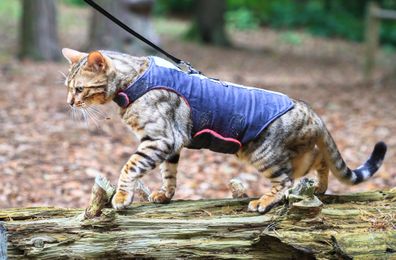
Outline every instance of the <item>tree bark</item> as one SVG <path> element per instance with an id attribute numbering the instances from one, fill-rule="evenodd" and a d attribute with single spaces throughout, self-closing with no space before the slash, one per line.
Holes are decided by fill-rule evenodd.
<path id="1" fill-rule="evenodd" d="M 226 9 L 227 4 L 225 0 L 218 0 L 214 1 L 210 0 L 197 0 L 196 3 L 195 23 L 193 24 L 193 28 L 191 29 L 190 34 L 193 38 L 195 33 L 198 39 L 204 42 L 220 46 L 226 46 L 231 45 L 225 29 L 225 21 L 224 17 Z"/>
<path id="2" fill-rule="evenodd" d="M 324 204 L 316 216 L 304 215 L 300 204 L 299 211 L 292 211 L 284 206 L 277 207 L 264 215 L 246 212 L 249 199 L 231 199 L 188 201 L 174 201 L 167 205 L 160 205 L 149 203 L 137 203 L 125 210 L 116 212 L 112 209 L 103 209 L 100 218 L 84 219 L 84 209 L 34 208 L 7 209 L 0 211 L 0 217 L 8 232 L 8 258 L 29 257 L 43 259 L 60 259 L 64 258 L 81 259 L 104 258 L 108 259 L 139 258 L 150 258 L 173 259 L 178 258 L 237 259 L 392 259 L 396 257 L 396 224 L 395 219 L 396 205 L 396 189 L 389 191 L 368 192 L 345 195 L 326 195 L 319 197 Z"/>
<path id="3" fill-rule="evenodd" d="M 19 39 L 20 43 L 19 58 L 29 58 L 37 60 L 58 60 L 60 57 L 60 51 L 57 32 L 57 0 L 22 0 L 22 6 L 23 12 L 20 25 L 20 35 Z"/>
<path id="4" fill-rule="evenodd" d="M 88 44 L 88 49 L 92 50 L 97 49 L 105 49 L 126 52 L 136 56 L 145 55 L 153 51 L 151 48 L 132 36 L 117 25 L 95 10 L 92 10 L 92 14 Z M 155 31 L 154 26 L 150 18 L 150 15 L 154 2 L 153 0 L 141 0 L 137 1 L 127 0 L 110 1 L 106 0 L 98 0 L 96 2 L 109 12 L 136 31 L 156 44 L 159 44 L 159 38 Z"/>

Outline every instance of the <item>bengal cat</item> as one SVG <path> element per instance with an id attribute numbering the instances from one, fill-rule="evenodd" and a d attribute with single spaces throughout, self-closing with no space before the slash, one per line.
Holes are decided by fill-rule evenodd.
<path id="1" fill-rule="evenodd" d="M 314 111 L 304 102 L 290 99 L 283 94 L 239 86 L 210 79 L 197 75 L 188 75 L 166 61 L 156 57 L 137 57 L 110 51 L 94 51 L 88 54 L 65 48 L 61 51 L 71 65 L 65 83 L 68 88 L 67 102 L 72 106 L 78 108 L 115 101 L 120 107 L 119 113 L 123 121 L 130 126 L 141 142 L 134 153 L 122 168 L 116 193 L 112 200 L 112 204 L 115 209 L 125 208 L 132 202 L 134 186 L 137 180 L 159 165 L 163 181 L 162 189 L 150 195 L 150 201 L 157 203 L 168 203 L 175 193 L 177 169 L 180 151 L 183 147 L 204 148 L 226 153 L 234 153 L 238 158 L 255 166 L 259 173 L 271 180 L 273 188 L 257 200 L 251 200 L 247 210 L 264 213 L 281 202 L 284 192 L 291 187 L 294 179 L 304 176 L 312 169 L 317 171 L 318 177 L 316 192 L 323 193 L 327 190 L 329 170 L 342 182 L 353 185 L 360 183 L 373 175 L 381 165 L 386 152 L 386 145 L 382 142 L 377 143 L 369 159 L 361 166 L 354 170 L 348 168 L 324 123 Z M 276 115 L 266 123 L 260 121 L 263 116 L 261 110 L 268 110 Z M 279 113 L 272 108 L 277 106 L 278 99 L 285 104 Z M 250 119 L 249 108 L 260 111 Z M 200 95 L 195 93 L 206 91 L 214 95 Z M 247 98 L 234 105 L 230 101 Z M 268 99 L 268 101 L 260 101 L 260 95 Z M 200 86 L 201 83 L 217 86 Z M 227 115 L 229 110 L 237 115 Z M 219 106 L 221 111 L 215 111 Z"/>

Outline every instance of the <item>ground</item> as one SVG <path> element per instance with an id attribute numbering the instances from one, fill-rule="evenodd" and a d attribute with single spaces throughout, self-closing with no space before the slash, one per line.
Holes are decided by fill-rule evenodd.
<path id="1" fill-rule="evenodd" d="M 396 136 L 396 91 L 388 63 L 389 57 L 382 59 L 374 83 L 363 83 L 361 70 L 363 49 L 362 45 L 335 40 L 313 38 L 301 32 L 277 32 L 265 28 L 252 32 L 232 32 L 234 48 L 222 49 L 179 40 L 176 33 L 165 34 L 170 27 L 183 31 L 184 23 L 163 21 L 158 22 L 164 48 L 184 59 L 209 76 L 225 80 L 282 92 L 294 98 L 307 101 L 325 121 L 348 165 L 354 169 L 366 160 L 376 142 L 382 140 L 388 144 L 389 148 L 384 164 L 375 176 L 365 183 L 351 187 L 341 184 L 332 175 L 328 193 L 342 193 L 366 190 L 385 189 L 396 186 Z M 0 208 L 45 205 L 67 207 L 84 207 L 87 203 L 95 175 L 101 173 L 116 183 L 122 165 L 136 149 L 137 141 L 130 130 L 119 120 L 115 103 L 98 108 L 103 112 L 95 114 L 96 122 L 89 120 L 88 124 L 72 118 L 70 111 L 66 103 L 66 89 L 63 85 L 60 72 L 67 73 L 67 65 L 65 61 L 57 63 L 35 63 L 28 61 L 18 61 L 12 57 L 15 52 L 16 33 L 12 29 L 15 24 L 10 22 L 8 30 L 1 31 L 0 62 Z M 248 196 L 259 196 L 269 189 L 269 181 L 259 177 L 253 168 L 238 162 L 234 156 L 218 154 L 207 151 L 184 150 L 181 155 L 177 188 L 175 199 L 223 198 L 231 196 L 228 186 L 229 179 L 238 177 L 248 185 Z M 83 46 L 86 37 L 84 25 L 69 22 L 61 34 L 61 46 L 78 48 Z M 161 185 L 160 176 L 157 170 L 146 175 L 143 180 L 153 190 Z M 72 15 L 86 16 L 83 12 L 66 11 L 60 23 Z M 11 33 L 4 39 L 5 32 Z"/>

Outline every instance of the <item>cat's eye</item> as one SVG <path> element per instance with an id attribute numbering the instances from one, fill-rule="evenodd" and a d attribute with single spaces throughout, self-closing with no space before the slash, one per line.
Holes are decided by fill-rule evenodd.
<path id="1" fill-rule="evenodd" d="M 83 87 L 81 86 L 74 88 L 76 89 L 76 93 L 81 93 L 83 91 Z"/>

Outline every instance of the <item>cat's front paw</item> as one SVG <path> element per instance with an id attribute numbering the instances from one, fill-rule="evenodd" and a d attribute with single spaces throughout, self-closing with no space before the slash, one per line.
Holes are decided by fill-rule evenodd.
<path id="1" fill-rule="evenodd" d="M 149 197 L 149 201 L 151 202 L 165 204 L 165 203 L 169 203 L 171 200 L 172 199 L 166 196 L 166 192 L 162 191 L 155 191 L 157 192 L 152 192 Z"/>
<path id="2" fill-rule="evenodd" d="M 123 191 L 117 191 L 115 195 L 113 196 L 112 200 L 112 204 L 113 208 L 117 210 L 126 208 L 130 203 L 131 205 L 133 195 L 134 194 Z"/>

